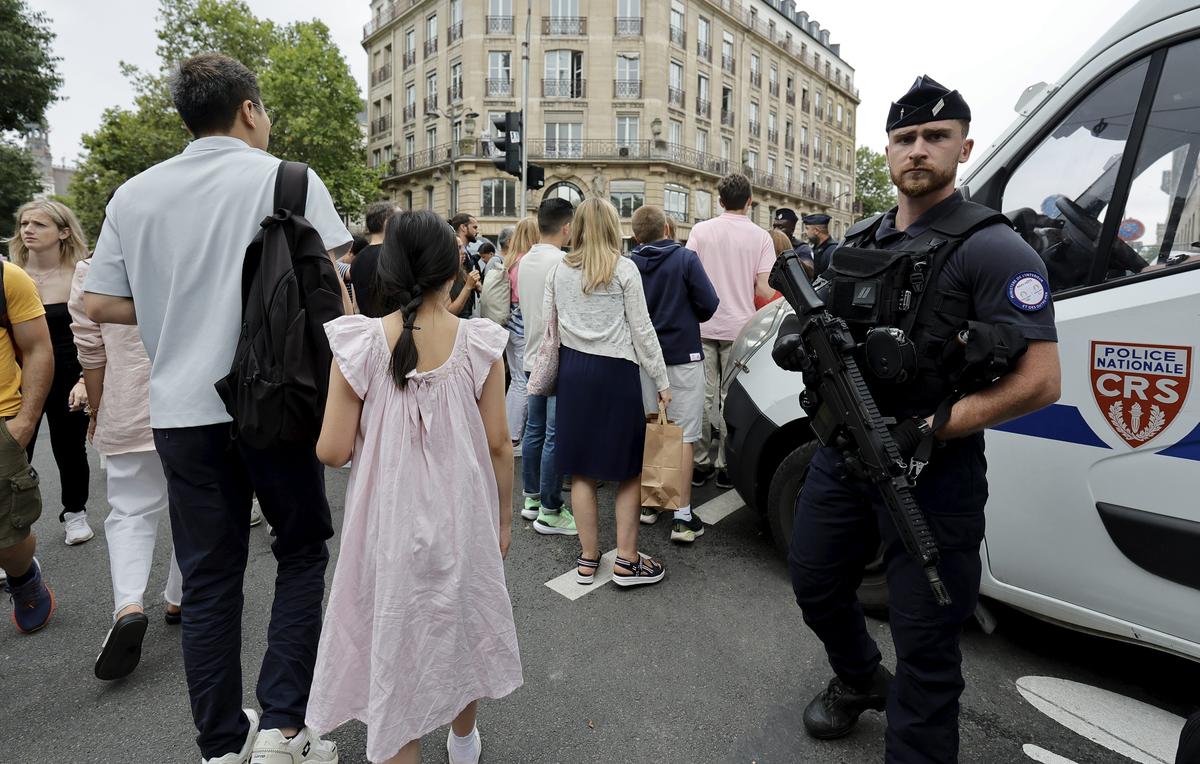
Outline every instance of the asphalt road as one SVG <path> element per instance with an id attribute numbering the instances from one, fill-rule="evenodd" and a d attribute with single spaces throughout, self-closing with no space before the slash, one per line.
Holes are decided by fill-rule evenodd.
<path id="1" fill-rule="evenodd" d="M 479 723 L 484 742 L 484 761 L 589 764 L 630 762 L 853 763 L 882 761 L 884 717 L 867 713 L 852 736 L 831 744 L 807 739 L 799 722 L 803 706 L 830 678 L 820 643 L 805 629 L 791 597 L 785 566 L 774 551 L 764 522 L 745 508 L 731 512 L 690 548 L 671 546 L 666 521 L 644 530 L 642 549 L 664 561 L 669 571 L 662 585 L 627 591 L 606 584 L 573 601 L 544 584 L 570 569 L 578 550 L 572 538 L 539 536 L 517 516 L 507 571 L 524 663 L 525 685 L 506 699 L 483 703 Z M 6 621 L 0 628 L 0 763 L 198 762 L 181 663 L 178 628 L 163 624 L 160 595 L 166 576 L 168 534 L 164 524 L 147 598 L 151 620 L 141 667 L 127 680 L 107 684 L 93 678 L 92 665 L 109 623 L 112 604 L 104 532 L 104 475 L 93 458 L 90 513 L 97 538 L 79 547 L 65 547 L 57 521 L 58 478 L 44 433 L 35 464 L 43 478 L 45 511 L 37 525 L 40 561 L 58 599 L 58 612 L 46 631 L 23 637 Z M 1023 699 L 1015 684 L 1021 677 L 1049 675 L 1105 689 L 1185 716 L 1200 698 L 1200 665 L 1050 626 L 1005 609 L 997 609 L 1001 628 L 992 636 L 970 628 L 962 640 L 967 680 L 961 718 L 962 762 L 1031 762 L 1022 749 L 1029 743 L 1078 763 L 1130 761 L 1050 720 Z M 245 705 L 254 705 L 253 684 L 265 641 L 274 567 L 266 531 L 252 528 L 244 626 Z M 352 723 L 333 733 L 344 762 L 365 762 L 365 727 Z M 330 470 L 326 481 L 338 528 L 347 471 Z M 614 547 L 611 486 L 602 489 L 602 538 L 606 549 Z M 425 739 L 425 762 L 445 762 L 444 727 Z M 870 620 L 888 665 L 895 665 L 886 623 Z M 723 494 L 710 485 L 696 492 L 696 507 Z"/>

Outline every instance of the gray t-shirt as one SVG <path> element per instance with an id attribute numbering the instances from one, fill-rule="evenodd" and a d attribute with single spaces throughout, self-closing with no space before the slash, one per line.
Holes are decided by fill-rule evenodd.
<path id="1" fill-rule="evenodd" d="M 229 372 L 240 331 L 242 266 L 245 249 L 272 210 L 278 159 L 229 135 L 195 139 L 182 153 L 139 174 L 120 187 L 109 204 L 85 286 L 87 292 L 133 298 L 142 340 L 152 361 L 150 384 L 151 425 L 155 428 L 191 427 L 227 422 L 231 419 L 213 385 Z M 305 216 L 331 251 L 352 240 L 320 178 L 310 170 Z"/>

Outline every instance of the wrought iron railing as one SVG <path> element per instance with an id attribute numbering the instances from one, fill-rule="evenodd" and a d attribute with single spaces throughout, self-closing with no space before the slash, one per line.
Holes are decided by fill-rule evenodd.
<path id="1" fill-rule="evenodd" d="M 372 121 L 370 131 L 371 135 L 378 135 L 391 129 L 391 117 L 388 115 L 378 117 Z"/>
<path id="2" fill-rule="evenodd" d="M 372 72 L 371 79 L 371 85 L 374 86 L 390 80 L 392 72 L 392 67 L 390 63 L 383 65 Z"/>
<path id="3" fill-rule="evenodd" d="M 406 104 L 403 108 L 403 118 L 405 122 L 408 122 L 414 120 L 416 115 L 416 103 Z"/>
<path id="4" fill-rule="evenodd" d="M 726 73 L 734 74 L 736 70 L 736 63 L 734 57 L 731 55 L 726 55 L 722 54 L 722 68 Z"/>
<path id="5" fill-rule="evenodd" d="M 712 49 L 710 44 L 702 41 L 697 41 L 697 55 L 704 60 L 711 62 L 712 58 Z"/>
<path id="6" fill-rule="evenodd" d="M 642 95 L 642 85 L 641 80 L 614 80 L 614 99 L 639 99 Z"/>
<path id="7" fill-rule="evenodd" d="M 711 118 L 711 103 L 707 100 L 697 98 L 696 103 L 696 113 L 700 116 L 707 118 Z"/>
<path id="8" fill-rule="evenodd" d="M 587 36 L 587 17 L 551 16 L 543 16 L 542 21 L 542 34 L 557 36 Z"/>
<path id="9" fill-rule="evenodd" d="M 777 130 L 768 129 L 767 134 L 767 140 L 770 144 L 774 145 L 778 143 L 779 134 Z"/>
<path id="10" fill-rule="evenodd" d="M 794 90 L 787 90 L 785 96 L 786 102 L 790 105 L 795 105 L 796 95 Z"/>
<path id="11" fill-rule="evenodd" d="M 681 89 L 672 87 L 668 87 L 668 101 L 669 105 L 684 108 L 685 102 L 685 92 Z"/>
<path id="12" fill-rule="evenodd" d="M 424 110 L 427 114 L 432 111 L 435 111 L 438 107 L 438 99 L 436 94 L 426 96 L 424 100 Z"/>
<path id="13" fill-rule="evenodd" d="M 586 80 L 579 78 L 559 78 L 555 79 L 542 79 L 542 95 L 546 98 L 585 98 L 586 86 Z"/>
<path id="14" fill-rule="evenodd" d="M 760 137 L 760 123 L 755 121 L 749 121 L 748 126 L 749 134 L 754 137 Z"/>
<path id="15" fill-rule="evenodd" d="M 640 37 L 643 32 L 643 19 L 640 17 L 617 17 L 615 20 L 615 36 L 620 37 Z"/>
<path id="16" fill-rule="evenodd" d="M 671 43 L 682 48 L 686 48 L 686 34 L 684 29 L 673 25 L 669 27 L 669 38 Z"/>
<path id="17" fill-rule="evenodd" d="M 755 71 L 751 71 L 750 76 L 750 81 L 751 85 L 757 88 L 761 87 L 761 72 Z"/>
<path id="18" fill-rule="evenodd" d="M 486 17 L 486 33 L 500 35 L 512 35 L 514 30 L 514 17 L 510 15 L 506 16 L 494 16 L 490 15 Z"/>
<path id="19" fill-rule="evenodd" d="M 425 41 L 424 46 L 424 56 L 427 58 L 437 53 L 438 49 L 438 38 L 433 38 Z"/>
<path id="20" fill-rule="evenodd" d="M 489 97 L 511 97 L 513 93 L 512 82 L 511 78 L 488 78 L 486 81 L 486 95 Z"/>
<path id="21" fill-rule="evenodd" d="M 403 53 L 402 60 L 402 68 L 405 70 L 411 66 L 415 65 L 416 59 L 416 50 L 414 49 Z"/>
<path id="22" fill-rule="evenodd" d="M 447 30 L 448 40 L 448 44 L 452 44 L 462 39 L 463 37 L 463 23 L 461 20 L 450 25 Z"/>
<path id="23" fill-rule="evenodd" d="M 461 101 L 463 96 L 463 89 L 461 83 L 451 85 L 447 88 L 448 98 L 448 103 L 455 103 Z"/>
<path id="24" fill-rule="evenodd" d="M 780 89 L 778 81 L 773 83 L 769 83 L 768 87 L 768 91 L 770 95 L 774 97 L 778 97 L 780 93 Z"/>
<path id="25" fill-rule="evenodd" d="M 720 123 L 725 126 L 734 126 L 734 114 L 732 110 L 722 109 L 720 117 Z"/>

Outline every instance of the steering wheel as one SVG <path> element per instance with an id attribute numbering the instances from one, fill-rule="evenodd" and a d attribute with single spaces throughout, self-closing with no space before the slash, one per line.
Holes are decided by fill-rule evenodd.
<path id="1" fill-rule="evenodd" d="M 1059 195 L 1055 200 L 1055 205 L 1062 214 L 1065 221 L 1064 232 L 1072 243 L 1090 253 L 1096 252 L 1101 232 L 1101 223 L 1077 204 L 1065 196 Z M 1116 236 L 1109 252 L 1108 267 L 1112 269 L 1137 273 L 1144 269 L 1147 263 L 1125 242 Z"/>

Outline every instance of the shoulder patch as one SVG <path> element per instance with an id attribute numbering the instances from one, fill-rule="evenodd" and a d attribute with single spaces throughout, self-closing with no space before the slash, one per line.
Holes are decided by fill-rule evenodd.
<path id="1" fill-rule="evenodd" d="M 1031 271 L 1025 271 L 1015 275 L 1008 281 L 1007 294 L 1010 303 L 1020 310 L 1027 312 L 1035 312 L 1041 310 L 1048 304 L 1050 297 L 1050 291 L 1047 281 L 1041 274 Z"/>

